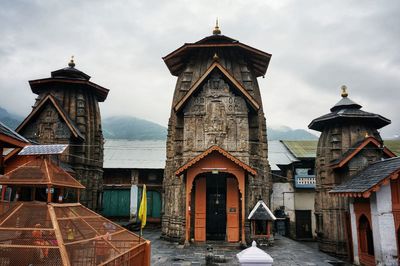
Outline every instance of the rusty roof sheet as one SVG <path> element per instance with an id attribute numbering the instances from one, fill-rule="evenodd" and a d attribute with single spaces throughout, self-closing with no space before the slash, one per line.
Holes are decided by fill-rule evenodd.
<path id="1" fill-rule="evenodd" d="M 295 157 L 300 159 L 303 158 L 314 158 L 316 157 L 316 153 L 318 141 L 311 140 L 293 141 L 283 140 L 281 141 L 285 146 Z"/>

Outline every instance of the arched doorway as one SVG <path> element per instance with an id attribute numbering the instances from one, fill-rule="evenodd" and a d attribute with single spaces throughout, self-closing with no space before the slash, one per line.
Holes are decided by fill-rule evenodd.
<path id="1" fill-rule="evenodd" d="M 237 179 L 233 174 L 221 172 L 215 173 L 201 173 L 194 179 L 190 207 L 192 211 L 191 227 L 193 228 L 191 235 L 195 241 L 218 240 L 222 241 L 235 242 L 239 241 L 240 225 L 240 219 L 241 209 L 239 188 Z"/>
<path id="2" fill-rule="evenodd" d="M 373 233 L 368 218 L 363 214 L 362 214 L 359 219 L 359 227 L 358 225 L 359 233 L 359 243 L 360 257 L 360 261 L 362 264 L 369 265 L 375 265 L 374 250 L 373 237 Z"/>
<path id="3" fill-rule="evenodd" d="M 226 181 L 226 226 L 225 237 L 228 242 L 236 242 L 241 241 L 244 245 L 245 241 L 245 231 L 244 227 L 245 221 L 245 199 L 246 197 L 245 184 L 248 175 L 256 176 L 257 172 L 249 166 L 218 146 L 214 145 L 189 161 L 184 165 L 174 172 L 177 177 L 185 179 L 186 187 L 185 208 L 186 206 L 185 233 L 185 242 L 188 243 L 193 237 L 195 241 L 206 241 L 207 198 L 207 176 L 213 176 L 209 190 L 215 192 L 210 194 L 220 194 L 219 187 Z M 229 175 L 230 179 L 225 176 L 225 181 L 215 181 L 215 177 L 221 175 Z M 218 193 L 216 193 L 216 186 L 218 182 Z M 216 198 L 214 198 L 214 203 L 216 202 Z"/>

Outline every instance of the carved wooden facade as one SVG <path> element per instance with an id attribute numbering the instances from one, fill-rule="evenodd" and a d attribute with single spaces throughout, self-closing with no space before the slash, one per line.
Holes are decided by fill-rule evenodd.
<path id="1" fill-rule="evenodd" d="M 315 203 L 316 227 L 319 244 L 319 248 L 323 251 L 344 258 L 348 257 L 351 243 L 347 240 L 351 239 L 350 232 L 349 202 L 347 198 L 333 196 L 328 192 L 336 186 L 347 180 L 353 175 L 365 167 L 373 161 L 380 160 L 383 156 L 384 149 L 379 148 L 382 144 L 382 140 L 377 129 L 389 124 L 391 121 L 377 114 L 370 113 L 360 110 L 361 106 L 347 98 L 347 93 L 343 87 L 342 99 L 332 108 L 330 113 L 313 120 L 308 127 L 321 132 L 317 148 L 316 163 L 316 188 Z M 359 148 L 361 143 L 367 143 L 364 145 L 372 145 L 371 149 L 364 149 L 351 156 L 352 160 L 348 160 L 349 156 Z M 364 140 L 369 136 L 374 137 L 374 144 Z"/>
<path id="2" fill-rule="evenodd" d="M 270 60 L 270 55 L 250 47 L 228 37 L 221 35 L 217 31 L 211 36 L 205 38 L 195 43 L 185 45 L 163 58 L 171 73 L 178 77 L 174 94 L 171 114 L 168 127 L 167 152 L 166 168 L 164 174 L 164 215 L 162 221 L 162 234 L 164 238 L 181 242 L 194 238 L 194 231 L 187 232 L 186 229 L 190 227 L 189 218 L 191 208 L 195 208 L 195 196 L 190 194 L 192 183 L 188 184 L 188 175 L 186 171 L 176 171 L 182 166 L 189 162 L 213 146 L 218 147 L 232 155 L 244 165 L 248 165 L 256 171 L 256 176 L 247 171 L 244 179 L 245 191 L 241 198 L 244 208 L 241 212 L 247 215 L 260 197 L 268 203 L 270 186 L 267 150 L 266 125 L 257 78 L 265 74 Z M 202 167 L 202 173 L 211 172 L 214 166 Z M 245 220 L 243 226 L 246 231 L 246 239 L 249 229 L 249 222 Z M 203 165 L 210 157 L 198 165 Z M 226 160 L 222 157 L 215 160 Z"/>
<path id="3" fill-rule="evenodd" d="M 16 131 L 28 139 L 41 144 L 69 144 L 68 152 L 62 159 L 72 167 L 77 178 L 86 188 L 81 195 L 81 202 L 92 209 L 96 209 L 99 195 L 102 190 L 103 140 L 99 103 L 105 100 L 108 93 L 107 89 L 89 81 L 90 76 L 76 69 L 72 59 L 68 67 L 52 72 L 50 78 L 29 81 L 32 91 L 38 96 L 31 112 L 19 126 Z"/>

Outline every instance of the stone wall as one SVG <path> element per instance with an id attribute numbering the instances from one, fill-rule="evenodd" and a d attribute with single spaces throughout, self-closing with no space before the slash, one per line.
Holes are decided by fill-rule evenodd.
<path id="1" fill-rule="evenodd" d="M 184 241 L 185 223 L 185 176 L 176 177 L 174 173 L 177 169 L 189 160 L 213 145 L 218 145 L 255 169 L 258 173 L 257 177 L 248 176 L 246 184 L 246 216 L 260 196 L 268 203 L 270 186 L 267 153 L 266 124 L 262 106 L 261 97 L 256 77 L 252 74 L 252 70 L 243 54 L 238 53 L 235 49 L 226 48 L 218 50 L 219 63 L 230 72 L 233 77 L 242 84 L 261 107 L 258 111 L 252 108 L 238 91 L 219 70 L 215 69 L 206 79 L 199 89 L 186 103 L 182 111 L 177 112 L 172 108 L 168 127 L 167 150 L 167 158 L 164 176 L 164 212 L 162 230 L 163 237 L 171 240 Z M 173 107 L 183 98 L 190 88 L 205 72 L 214 61 L 215 49 L 193 52 L 191 57 L 187 59 L 186 68 L 178 78 L 176 85 L 172 106 Z"/>
<path id="2" fill-rule="evenodd" d="M 36 99 L 33 111 L 37 107 L 38 103 L 50 93 L 58 102 L 68 117 L 72 122 L 84 136 L 84 140 L 74 137 L 71 132 L 66 123 L 54 106 L 48 101 L 35 117 L 29 120 L 26 126 L 19 131 L 20 134 L 29 139 L 42 144 L 70 144 L 67 153 L 61 158 L 74 169 L 76 178 L 87 188 L 81 192 L 81 202 L 86 206 L 92 209 L 97 209 L 97 202 L 99 194 L 102 190 L 103 184 L 102 171 L 103 161 L 103 139 L 99 106 L 96 96 L 88 89 L 79 85 L 69 84 L 64 84 L 59 86 L 44 88 Z"/>
<path id="3" fill-rule="evenodd" d="M 339 158 L 354 145 L 365 138 L 366 134 L 382 141 L 378 131 L 372 126 L 361 123 L 355 119 L 353 124 L 332 124 L 327 126 L 323 131 L 320 136 L 317 149 L 316 164 L 316 191 L 315 200 L 316 226 L 319 246 L 322 251 L 336 255 L 336 256 L 346 258 L 348 254 L 347 232 L 346 217 L 349 211 L 349 202 L 348 198 L 333 196 L 327 193 L 332 189 L 366 166 L 371 160 L 382 157 L 382 151 L 374 149 L 361 154 L 356 160 L 350 163 L 350 167 L 346 166 L 339 169 L 333 169 L 330 165 L 333 161 Z M 363 163 L 365 157 L 367 164 Z"/>

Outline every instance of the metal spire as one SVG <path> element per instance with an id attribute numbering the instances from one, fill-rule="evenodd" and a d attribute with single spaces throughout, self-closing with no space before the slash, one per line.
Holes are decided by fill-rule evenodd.
<path id="1" fill-rule="evenodd" d="M 74 56 L 72 55 L 69 63 L 68 64 L 69 67 L 74 68 L 75 66 L 74 60 Z"/>
<path id="2" fill-rule="evenodd" d="M 214 30 L 213 31 L 213 35 L 220 35 L 221 34 L 221 30 L 219 29 L 218 22 L 218 17 L 216 20 L 216 24 Z"/>

